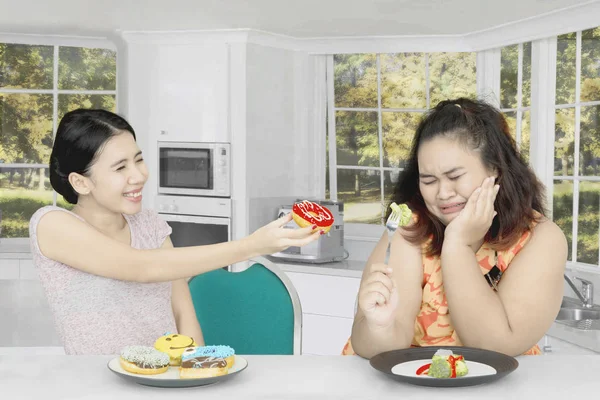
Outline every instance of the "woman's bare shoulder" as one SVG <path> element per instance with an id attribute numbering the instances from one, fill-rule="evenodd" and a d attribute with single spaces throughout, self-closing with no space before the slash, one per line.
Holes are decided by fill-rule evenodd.
<path id="1" fill-rule="evenodd" d="M 529 245 L 539 249 L 542 248 L 546 251 L 559 253 L 560 252 L 566 252 L 567 248 L 567 240 L 565 235 L 561 228 L 553 221 L 544 217 L 532 228 L 532 233 Z"/>

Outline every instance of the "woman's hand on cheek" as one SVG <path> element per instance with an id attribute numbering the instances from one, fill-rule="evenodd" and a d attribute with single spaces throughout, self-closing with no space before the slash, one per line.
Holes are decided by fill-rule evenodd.
<path id="1" fill-rule="evenodd" d="M 494 177 L 489 177 L 484 180 L 481 186 L 474 191 L 469 198 L 465 206 L 456 218 L 449 223 L 445 230 L 445 241 L 451 241 L 455 244 L 462 244 L 473 247 L 483 239 L 490 227 L 494 218 L 497 213 L 494 209 L 494 202 L 499 189 L 499 185 L 494 185 Z M 475 253 L 478 250 L 474 249 Z"/>

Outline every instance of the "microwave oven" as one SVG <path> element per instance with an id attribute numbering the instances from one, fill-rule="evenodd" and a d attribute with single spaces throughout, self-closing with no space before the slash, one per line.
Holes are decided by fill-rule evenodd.
<path id="1" fill-rule="evenodd" d="M 175 142 L 158 141 L 158 193 L 168 195 L 186 195 L 220 197 L 230 197 L 230 183 L 231 170 L 230 143 Z"/>

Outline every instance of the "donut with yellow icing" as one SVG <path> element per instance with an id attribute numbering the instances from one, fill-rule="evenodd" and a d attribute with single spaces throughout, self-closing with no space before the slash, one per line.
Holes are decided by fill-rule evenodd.
<path id="1" fill-rule="evenodd" d="M 181 356 L 185 349 L 192 347 L 196 347 L 197 345 L 193 338 L 188 336 L 177 334 L 166 334 L 155 341 L 154 348 L 170 356 L 170 365 L 175 366 L 179 366 L 181 363 Z"/>
<path id="2" fill-rule="evenodd" d="M 119 360 L 122 368 L 127 371 L 135 374 L 150 375 L 160 374 L 167 371 L 170 363 L 170 357 L 166 354 L 154 348 L 147 346 L 129 346 L 122 349 Z"/>
<path id="3" fill-rule="evenodd" d="M 330 210 L 317 203 L 306 200 L 295 203 L 292 208 L 292 216 L 294 221 L 302 228 L 310 226 L 314 226 L 325 233 L 329 232 L 334 222 L 334 217 Z"/>

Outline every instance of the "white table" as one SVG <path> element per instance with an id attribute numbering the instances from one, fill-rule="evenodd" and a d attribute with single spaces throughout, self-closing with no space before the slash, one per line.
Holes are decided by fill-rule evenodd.
<path id="1" fill-rule="evenodd" d="M 48 356 L 0 356 L 0 391 L 2 398 L 35 399 L 125 399 L 129 400 L 172 399 L 306 399 L 311 400 L 325 398 L 332 399 L 434 399 L 441 398 L 445 400 L 484 399 L 556 399 L 596 398 L 598 389 L 597 379 L 600 372 L 600 356 L 567 356 L 556 358 L 541 356 L 518 357 L 520 367 L 505 378 L 487 385 L 459 388 L 438 388 L 411 386 L 391 379 L 371 367 L 367 360 L 354 356 L 245 356 L 249 363 L 247 369 L 232 379 L 209 386 L 177 389 L 146 387 L 127 381 L 107 369 L 107 362 L 113 357 L 99 356 Z"/>

